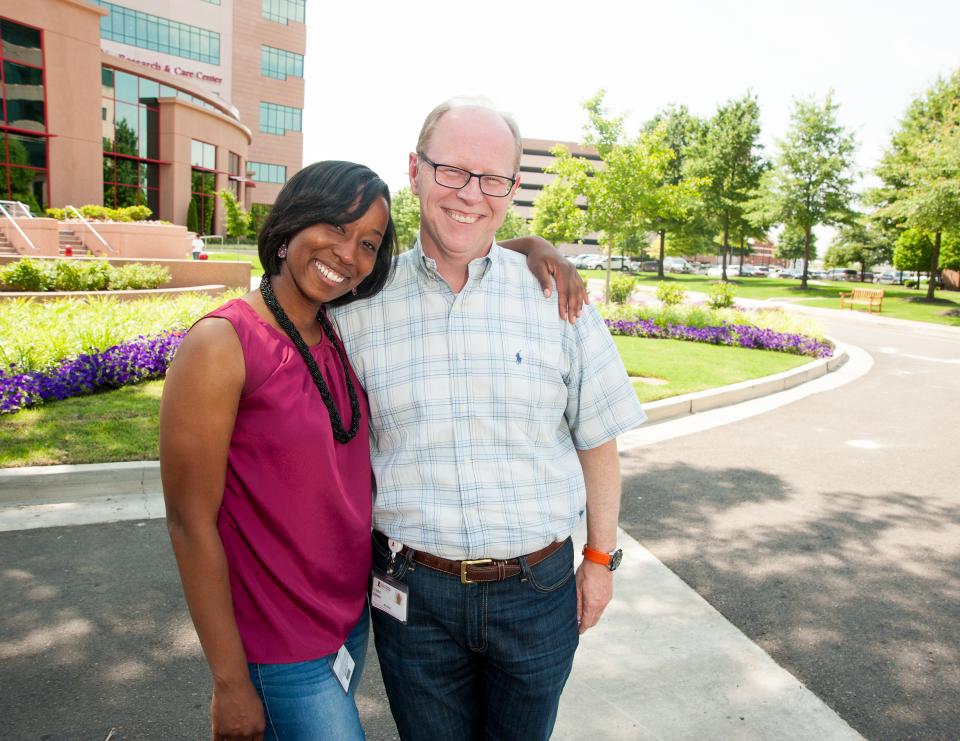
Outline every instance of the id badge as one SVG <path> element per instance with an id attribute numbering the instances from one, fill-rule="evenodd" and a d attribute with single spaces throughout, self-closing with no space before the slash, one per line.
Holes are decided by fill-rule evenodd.
<path id="1" fill-rule="evenodd" d="M 405 585 L 376 570 L 372 572 L 371 606 L 405 624 L 407 620 L 407 615 L 409 588 Z"/>
<path id="2" fill-rule="evenodd" d="M 332 669 L 336 677 L 345 693 L 349 692 L 350 683 L 355 669 L 355 663 L 345 645 L 340 647 L 333 662 Z"/>

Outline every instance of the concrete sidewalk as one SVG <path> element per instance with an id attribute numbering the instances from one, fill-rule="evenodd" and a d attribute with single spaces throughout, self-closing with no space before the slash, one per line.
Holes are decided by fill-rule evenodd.
<path id="1" fill-rule="evenodd" d="M 616 595 L 599 626 L 584 635 L 562 700 L 554 740 L 569 741 L 584 739 L 618 739 L 686 741 L 713 739 L 809 741 L 858 739 L 862 737 L 638 543 L 621 530 L 624 562 L 616 577 Z M 0 470 L 0 531 L 163 517 L 157 462 Z M 697 395 L 699 402 L 687 401 L 680 417 L 643 427 L 621 438 L 621 451 L 690 433 L 758 413 L 855 379 L 870 368 L 869 356 L 855 348 L 843 348 L 843 356 L 852 360 L 833 372 L 826 361 L 796 369 L 797 378 L 768 385 L 769 378 Z M 578 552 L 585 532 L 576 535 Z M 752 385 L 760 398 L 750 398 Z"/>

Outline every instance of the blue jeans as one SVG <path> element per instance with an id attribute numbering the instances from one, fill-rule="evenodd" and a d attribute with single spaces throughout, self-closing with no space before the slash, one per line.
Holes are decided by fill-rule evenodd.
<path id="1" fill-rule="evenodd" d="M 348 693 L 344 691 L 332 668 L 336 653 L 310 661 L 284 664 L 249 664 L 250 677 L 263 703 L 266 722 L 265 741 L 276 739 L 287 741 L 361 741 L 365 738 L 354 699 L 355 690 L 360 680 L 364 665 L 369 634 L 369 614 L 365 606 L 358 622 L 346 640 L 346 647 L 355 663 Z"/>
<path id="2" fill-rule="evenodd" d="M 522 575 L 501 582 L 461 584 L 459 577 L 436 571 L 405 557 L 397 557 L 392 576 L 409 587 L 408 621 L 405 625 L 376 609 L 371 609 L 377 652 L 390 707 L 403 741 L 548 740 L 555 723 L 560 695 L 571 670 L 578 639 L 572 542 L 568 540 L 560 550 L 532 568 L 522 562 Z M 390 558 L 382 535 L 374 533 L 373 566 L 383 573 Z"/>

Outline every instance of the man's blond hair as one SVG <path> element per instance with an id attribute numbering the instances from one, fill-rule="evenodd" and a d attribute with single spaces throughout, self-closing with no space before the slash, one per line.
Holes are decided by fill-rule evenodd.
<path id="1" fill-rule="evenodd" d="M 479 108 L 491 111 L 499 116 L 508 127 L 513 137 L 515 146 L 513 170 L 515 175 L 519 168 L 522 152 L 522 142 L 518 125 L 512 115 L 496 107 L 489 99 L 478 96 L 459 96 L 447 100 L 435 107 L 427 116 L 422 126 L 417 143 L 417 152 L 424 155 L 430 144 L 433 133 L 441 118 L 450 111 L 457 108 Z"/>

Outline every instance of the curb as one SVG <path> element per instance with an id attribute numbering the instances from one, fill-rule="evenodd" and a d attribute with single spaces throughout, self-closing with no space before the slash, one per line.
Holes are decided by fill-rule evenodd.
<path id="1" fill-rule="evenodd" d="M 773 375 L 656 401 L 642 405 L 647 415 L 647 422 L 660 422 L 754 399 L 786 390 L 823 376 L 841 367 L 848 359 L 847 346 L 829 337 L 834 344 L 836 353 L 829 358 L 816 360 L 804 365 Z"/>
<path id="2" fill-rule="evenodd" d="M 22 467 L 0 469 L 0 507 L 14 507 L 81 499 L 133 495 L 144 497 L 163 494 L 158 461 L 133 461 L 131 462 Z M 644 404 L 648 424 L 662 422 L 778 393 L 823 376 L 841 367 L 849 359 L 846 346 L 833 340 L 837 351 L 831 358 L 817 360 L 782 373 Z"/>

